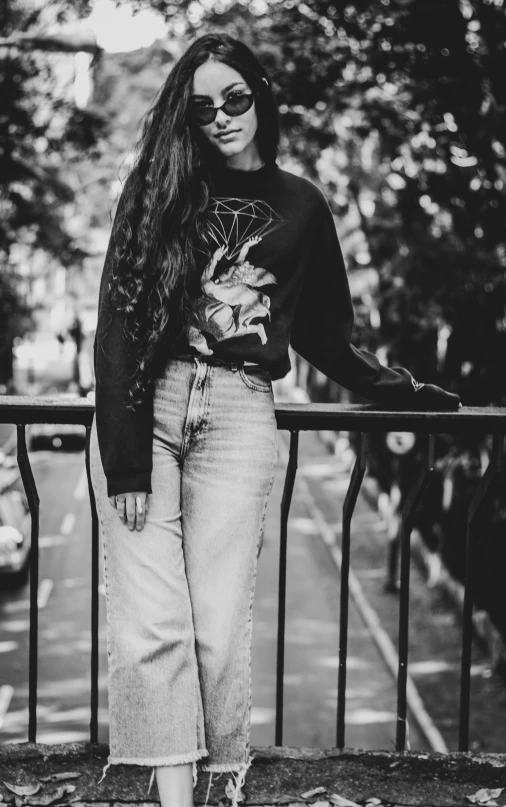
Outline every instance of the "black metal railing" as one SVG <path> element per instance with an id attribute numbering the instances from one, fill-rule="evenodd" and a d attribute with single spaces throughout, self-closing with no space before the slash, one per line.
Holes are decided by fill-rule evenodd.
<path id="1" fill-rule="evenodd" d="M 506 408 L 491 407 L 487 408 L 465 407 L 455 412 L 405 412 L 378 409 L 371 405 L 309 404 L 277 403 L 276 408 L 277 428 L 290 431 L 290 446 L 281 509 L 276 698 L 275 745 L 282 745 L 283 720 L 286 574 L 288 534 L 288 519 L 297 470 L 299 432 L 306 430 L 342 430 L 358 433 L 357 455 L 343 507 L 339 654 L 337 690 L 336 746 L 345 748 L 345 712 L 350 558 L 352 517 L 367 466 L 367 432 L 407 431 L 425 435 L 425 454 L 419 474 L 405 500 L 401 515 L 400 538 L 401 551 L 398 650 L 396 749 L 401 751 L 406 749 L 408 665 L 410 556 L 410 540 L 414 516 L 434 471 L 434 442 L 436 434 L 492 436 L 493 442 L 490 462 L 469 505 L 467 519 L 465 593 L 463 616 L 459 721 L 459 751 L 467 751 L 469 743 L 470 689 L 474 574 L 477 536 L 473 528 L 487 498 L 502 479 L 506 425 Z M 32 548 L 30 564 L 29 710 L 28 740 L 35 743 L 37 728 L 38 567 L 39 543 L 39 499 L 30 464 L 26 441 L 26 426 L 35 423 L 80 424 L 86 427 L 86 461 L 92 520 L 91 663 L 91 699 L 90 742 L 98 742 L 98 692 L 99 538 L 97 512 L 90 479 L 89 442 L 94 413 L 94 405 L 85 399 L 69 400 L 5 396 L 0 399 L 0 423 L 17 424 L 18 462 L 32 517 Z"/>

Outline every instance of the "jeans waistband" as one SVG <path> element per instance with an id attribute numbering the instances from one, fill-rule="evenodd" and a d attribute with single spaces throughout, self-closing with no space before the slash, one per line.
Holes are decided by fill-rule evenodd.
<path id="1" fill-rule="evenodd" d="M 232 365 L 237 366 L 245 365 L 246 366 L 260 366 L 257 362 L 253 362 L 244 360 L 234 360 L 228 361 L 212 355 L 210 356 L 203 354 L 200 357 L 193 354 L 185 354 L 179 353 L 170 356 L 169 359 L 186 360 L 192 361 L 196 359 L 209 364 L 214 364 L 228 366 Z"/>

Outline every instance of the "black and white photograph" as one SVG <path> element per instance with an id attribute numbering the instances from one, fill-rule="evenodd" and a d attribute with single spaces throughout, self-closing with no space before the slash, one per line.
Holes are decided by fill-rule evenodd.
<path id="1" fill-rule="evenodd" d="M 2 0 L 0 7 L 0 802 L 11 807 L 346 807 L 506 807 L 506 0 Z"/>

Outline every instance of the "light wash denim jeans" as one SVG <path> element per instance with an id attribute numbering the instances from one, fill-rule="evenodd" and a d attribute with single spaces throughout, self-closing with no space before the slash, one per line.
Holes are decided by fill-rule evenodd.
<path id="1" fill-rule="evenodd" d="M 193 785 L 197 784 L 197 769 L 210 772 L 207 800 L 214 772 L 238 772 L 234 782 L 234 806 L 253 758 L 250 751 L 252 609 L 258 558 L 262 546 L 266 507 L 273 482 L 277 451 L 277 433 L 272 385 L 268 372 L 256 366 L 220 362 L 212 357 L 194 358 L 170 358 L 164 374 L 155 384 L 152 490 L 143 531 L 129 531 L 109 504 L 94 422 L 91 437 L 91 472 L 100 524 L 106 599 L 110 732 L 110 753 L 102 778 L 111 764 L 124 763 L 153 766 L 150 790 L 156 767 L 193 762 Z"/>

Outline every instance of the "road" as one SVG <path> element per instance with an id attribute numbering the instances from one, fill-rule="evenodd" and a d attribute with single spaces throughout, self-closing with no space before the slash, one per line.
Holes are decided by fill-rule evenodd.
<path id="1" fill-rule="evenodd" d="M 41 502 L 38 725 L 38 742 L 63 742 L 88 739 L 89 724 L 90 635 L 90 515 L 82 453 L 35 452 L 30 455 Z M 288 567 L 284 716 L 284 745 L 332 747 L 335 743 L 339 594 L 339 579 L 337 570 L 300 496 L 295 495 L 291 512 Z M 253 617 L 252 708 L 252 745 L 274 744 L 278 566 L 279 556 L 279 511 L 285 464 L 285 437 L 281 435 L 280 457 L 273 493 L 269 504 L 265 541 L 259 561 Z M 396 687 L 360 616 L 352 602 L 350 613 L 350 646 L 348 660 L 347 747 L 394 748 Z M 29 607 L 27 586 L 17 591 L 4 591 L 0 597 L 0 708 L 4 714 L 0 735 L 2 742 L 27 740 L 28 656 Z M 108 741 L 106 628 L 102 578 L 100 604 L 99 741 Z M 425 738 L 412 728 L 412 747 L 427 748 Z"/>
<path id="2" fill-rule="evenodd" d="M 87 738 L 89 718 L 90 644 L 90 516 L 83 453 L 34 452 L 31 456 L 34 474 L 41 501 L 40 518 L 39 631 L 39 725 L 38 740 L 42 742 L 63 742 Z M 0 732 L 3 741 L 27 740 L 29 592 L 27 586 L 15 592 L 3 591 L 0 602 L 1 635 L 0 642 L 0 681 L 14 689 Z M 107 721 L 105 633 L 104 614 L 102 612 L 100 629 L 101 643 L 101 721 Z"/>

